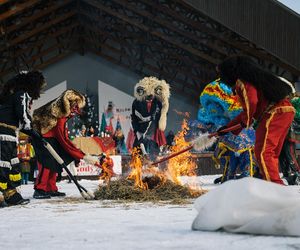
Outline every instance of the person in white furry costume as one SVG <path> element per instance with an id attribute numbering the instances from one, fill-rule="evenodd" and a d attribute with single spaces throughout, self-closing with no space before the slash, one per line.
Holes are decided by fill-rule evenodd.
<path id="1" fill-rule="evenodd" d="M 160 80 L 154 77 L 145 77 L 137 83 L 134 89 L 134 93 L 135 99 L 132 105 L 131 121 L 135 136 L 134 147 L 141 147 L 144 154 L 157 155 L 159 151 L 159 147 L 166 144 L 166 139 L 164 133 L 167 123 L 167 114 L 169 107 L 170 87 L 164 80 Z"/>

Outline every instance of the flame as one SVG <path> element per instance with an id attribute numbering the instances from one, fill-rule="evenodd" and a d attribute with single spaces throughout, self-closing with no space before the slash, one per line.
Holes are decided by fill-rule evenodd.
<path id="1" fill-rule="evenodd" d="M 169 176 L 173 182 L 179 185 L 184 185 L 179 177 L 182 176 L 196 176 L 196 167 L 197 167 L 192 157 L 192 154 L 188 151 L 175 157 L 169 160 L 167 170 Z M 184 138 L 187 133 L 189 129 L 186 118 L 184 119 L 182 123 L 181 130 L 176 134 L 174 139 L 175 145 L 171 146 L 170 150 L 173 153 L 180 151 L 181 149 L 189 146 L 190 144 Z"/>
<path id="2" fill-rule="evenodd" d="M 127 178 L 134 181 L 134 186 L 143 190 L 146 190 L 151 187 L 150 183 L 148 186 L 147 178 L 152 176 L 159 177 L 160 181 L 158 185 L 161 185 L 168 179 L 176 184 L 181 186 L 186 185 L 180 178 L 182 176 L 196 176 L 196 164 L 193 158 L 191 153 L 188 151 L 173 158 L 169 160 L 166 171 L 161 170 L 157 167 L 149 166 L 149 161 L 146 156 L 143 156 L 139 147 L 137 147 L 132 149 L 131 156 L 131 160 L 130 164 L 131 170 Z M 175 145 L 170 148 L 172 154 L 179 151 L 186 147 L 190 146 L 189 142 L 185 141 L 185 136 L 189 129 L 186 118 L 184 119 L 181 127 L 181 131 L 176 134 L 174 139 Z M 190 180 L 188 186 L 190 190 L 191 194 L 199 192 L 199 187 L 197 183 L 196 185 L 196 180 L 191 183 Z"/>
<path id="3" fill-rule="evenodd" d="M 159 184 L 157 185 L 162 185 L 167 179 L 164 173 L 160 171 L 157 167 L 151 166 L 147 166 L 147 163 L 149 163 L 149 161 L 146 156 L 141 155 L 141 151 L 139 147 L 135 147 L 132 151 L 132 155 L 130 164 L 131 170 L 131 171 L 127 178 L 133 180 L 134 180 L 134 186 L 143 190 L 146 190 L 153 187 L 149 187 L 147 182 L 148 177 L 150 178 L 154 176 L 159 178 Z"/>
<path id="4" fill-rule="evenodd" d="M 133 180 L 134 180 L 134 186 L 141 189 L 146 190 L 148 189 L 148 185 L 142 181 L 142 175 L 143 165 L 142 156 L 140 153 L 140 149 L 137 147 L 136 147 L 132 149 L 132 155 L 130 164 L 131 170 L 131 171 L 127 178 Z"/>
<path id="5" fill-rule="evenodd" d="M 113 162 L 112 158 L 109 157 L 109 155 L 106 155 L 106 159 L 105 157 L 104 161 L 100 167 L 101 167 L 102 171 L 100 176 L 100 180 L 101 180 L 105 181 L 103 182 L 109 184 L 111 179 L 112 178 L 114 174 L 113 167 Z"/>

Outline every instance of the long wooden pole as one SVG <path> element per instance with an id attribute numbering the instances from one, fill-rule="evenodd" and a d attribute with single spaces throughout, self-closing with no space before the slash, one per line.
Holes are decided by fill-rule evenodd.
<path id="1" fill-rule="evenodd" d="M 179 151 L 169 155 L 165 157 L 150 164 L 148 165 L 156 165 L 158 164 L 166 161 L 190 150 L 193 148 L 193 144 L 190 144 L 192 145 L 186 147 Z M 209 139 L 210 138 L 216 136 L 221 132 L 221 133 L 225 133 L 229 132 L 234 131 L 241 128 L 241 125 L 239 124 L 229 127 L 224 129 L 218 132 L 215 132 L 207 135 Z"/>

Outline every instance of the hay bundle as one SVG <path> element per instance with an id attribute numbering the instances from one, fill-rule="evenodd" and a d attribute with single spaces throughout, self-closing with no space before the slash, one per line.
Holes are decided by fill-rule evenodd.
<path id="1" fill-rule="evenodd" d="M 191 190 L 187 187 L 178 185 L 168 180 L 161 182 L 157 179 L 158 177 L 153 176 L 143 180 L 148 185 L 149 189 L 144 190 L 134 187 L 133 183 L 134 182 L 126 179 L 115 180 L 117 181 L 111 181 L 109 185 L 105 186 L 99 186 L 99 190 L 95 191 L 95 199 L 102 200 L 114 200 L 137 201 L 150 201 L 154 202 L 161 201 L 173 201 L 178 200 L 178 203 L 182 203 L 181 199 L 187 199 L 196 198 L 206 192 L 203 190 Z"/>

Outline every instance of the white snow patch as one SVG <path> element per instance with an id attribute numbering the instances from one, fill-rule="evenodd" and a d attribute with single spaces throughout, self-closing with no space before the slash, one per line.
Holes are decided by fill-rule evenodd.
<path id="1" fill-rule="evenodd" d="M 222 232 L 204 232 L 191 230 L 191 224 L 197 213 L 192 204 L 186 205 L 166 205 L 146 203 L 115 204 L 109 201 L 86 201 L 82 199 L 74 184 L 63 181 L 58 184 L 59 190 L 67 193 L 67 198 L 53 198 L 49 200 L 38 200 L 32 199 L 29 205 L 12 207 L 0 209 L 1 216 L 0 231 L 0 249 L 7 249 L 50 250 L 57 249 L 82 249 L 86 250 L 91 249 L 131 250 L 138 249 L 144 250 L 165 249 L 187 249 L 191 250 L 212 249 L 233 250 L 262 249 L 267 250 L 272 249 L 295 249 L 300 248 L 300 238 L 286 237 L 258 236 L 226 233 Z M 203 188 L 214 188 L 213 181 L 217 176 L 203 176 L 199 178 L 203 184 Z M 33 193 L 33 184 L 21 187 L 22 195 L 26 198 L 31 198 Z M 81 180 L 80 184 L 90 190 L 97 189 L 98 181 Z"/>

